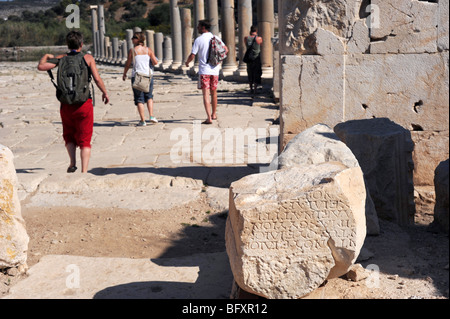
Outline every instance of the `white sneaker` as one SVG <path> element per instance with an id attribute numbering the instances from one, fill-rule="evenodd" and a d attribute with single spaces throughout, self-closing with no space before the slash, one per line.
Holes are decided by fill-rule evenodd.
<path id="1" fill-rule="evenodd" d="M 138 121 L 140 122 L 136 125 L 139 126 L 146 126 L 147 125 L 145 121 Z"/>
<path id="2" fill-rule="evenodd" d="M 150 122 L 154 123 L 158 123 L 158 120 L 153 116 L 150 117 Z"/>

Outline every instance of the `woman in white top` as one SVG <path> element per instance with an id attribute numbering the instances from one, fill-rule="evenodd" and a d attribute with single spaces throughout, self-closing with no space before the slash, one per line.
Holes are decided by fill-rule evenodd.
<path id="1" fill-rule="evenodd" d="M 123 79 L 125 81 L 127 77 L 127 73 L 132 63 L 133 65 L 131 81 L 134 82 L 136 72 L 147 74 L 153 74 L 153 69 L 151 66 L 157 65 L 158 61 L 153 51 L 147 47 L 144 46 L 145 36 L 142 32 L 136 32 L 132 38 L 134 48 L 130 49 L 128 54 L 128 58 L 124 68 Z M 146 126 L 145 115 L 145 109 L 144 105 L 146 102 L 150 117 L 150 122 L 157 123 L 157 119 L 153 115 L 153 76 L 150 85 L 150 89 L 148 93 L 133 89 L 134 99 L 135 104 L 138 108 L 138 111 L 141 119 L 138 126 Z"/>

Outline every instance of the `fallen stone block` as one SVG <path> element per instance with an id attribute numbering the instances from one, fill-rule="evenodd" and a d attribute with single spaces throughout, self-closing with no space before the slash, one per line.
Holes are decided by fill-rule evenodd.
<path id="1" fill-rule="evenodd" d="M 369 275 L 367 271 L 363 268 L 361 264 L 354 264 L 346 275 L 347 279 L 352 281 L 357 282 L 366 279 Z"/>
<path id="2" fill-rule="evenodd" d="M 26 264 L 29 238 L 25 228 L 25 223 L 21 214 L 21 206 L 17 190 L 18 181 L 13 161 L 13 154 L 10 149 L 0 144 L 0 269 L 16 267 Z"/>
<path id="3" fill-rule="evenodd" d="M 317 124 L 299 134 L 288 143 L 286 147 L 277 159 L 278 163 L 280 169 L 288 167 L 334 161 L 342 163 L 348 167 L 360 167 L 358 161 L 350 149 L 342 142 L 330 127 L 324 124 Z M 375 207 L 367 187 L 366 188 L 366 222 L 368 235 L 378 235 L 380 231 L 377 214 Z"/>
<path id="4" fill-rule="evenodd" d="M 335 125 L 334 130 L 341 140 L 350 148 L 357 159 L 362 170 L 379 217 L 395 222 L 400 225 L 408 225 L 414 222 L 415 207 L 414 200 L 413 172 L 414 164 L 412 160 L 412 152 L 414 147 L 410 132 L 399 125 L 386 118 L 379 118 L 367 120 L 353 120 Z"/>
<path id="5" fill-rule="evenodd" d="M 226 245 L 231 267 L 236 283 L 247 292 L 267 298 L 300 298 L 312 292 L 328 279 L 339 277 L 346 274 L 356 259 L 363 244 L 366 235 L 365 214 L 365 188 L 362 172 L 359 167 L 349 167 L 337 162 L 326 162 L 319 164 L 296 166 L 260 174 L 249 175 L 233 183 L 230 188 L 230 205 L 226 228 Z"/>

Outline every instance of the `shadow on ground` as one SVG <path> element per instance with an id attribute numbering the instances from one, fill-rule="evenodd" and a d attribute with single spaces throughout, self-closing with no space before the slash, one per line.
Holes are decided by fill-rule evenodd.
<path id="1" fill-rule="evenodd" d="M 167 281 L 155 281 L 135 282 L 109 287 L 95 294 L 94 299 L 228 299 L 230 296 L 233 279 L 227 255 L 225 251 L 225 223 L 227 216 L 227 211 L 210 216 L 212 227 L 204 227 L 193 225 L 186 226 L 180 235 L 178 240 L 159 257 L 150 261 L 162 267 L 198 267 L 198 276 L 195 282 L 184 282 L 170 281 L 169 277 Z M 199 247 L 199 241 L 204 245 L 194 254 L 182 257 L 179 256 L 189 252 L 189 246 Z"/>
<path id="2" fill-rule="evenodd" d="M 113 174 L 118 175 L 138 173 L 149 173 L 177 177 L 185 177 L 203 181 L 204 185 L 225 188 L 229 187 L 231 183 L 248 175 L 259 173 L 262 166 L 257 164 L 253 165 L 249 165 L 244 166 L 218 167 L 196 166 L 191 166 L 170 168 L 164 167 L 160 168 L 150 167 L 112 167 L 108 168 L 98 167 L 92 169 L 88 172 L 94 175 L 103 176 Z"/>

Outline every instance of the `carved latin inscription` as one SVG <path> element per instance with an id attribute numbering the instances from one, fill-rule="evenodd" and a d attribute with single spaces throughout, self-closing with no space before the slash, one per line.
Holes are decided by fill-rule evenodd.
<path id="1" fill-rule="evenodd" d="M 265 212 L 250 212 L 244 224 L 243 238 L 249 238 L 244 246 L 248 253 L 254 254 L 262 251 L 266 252 L 284 250 L 294 250 L 304 254 L 314 253 L 327 247 L 328 239 L 332 239 L 336 247 L 351 249 L 356 247 L 356 239 L 355 222 L 346 199 L 342 196 L 328 193 L 324 190 L 316 189 L 294 200 L 287 200 L 280 203 L 277 211 Z"/>

